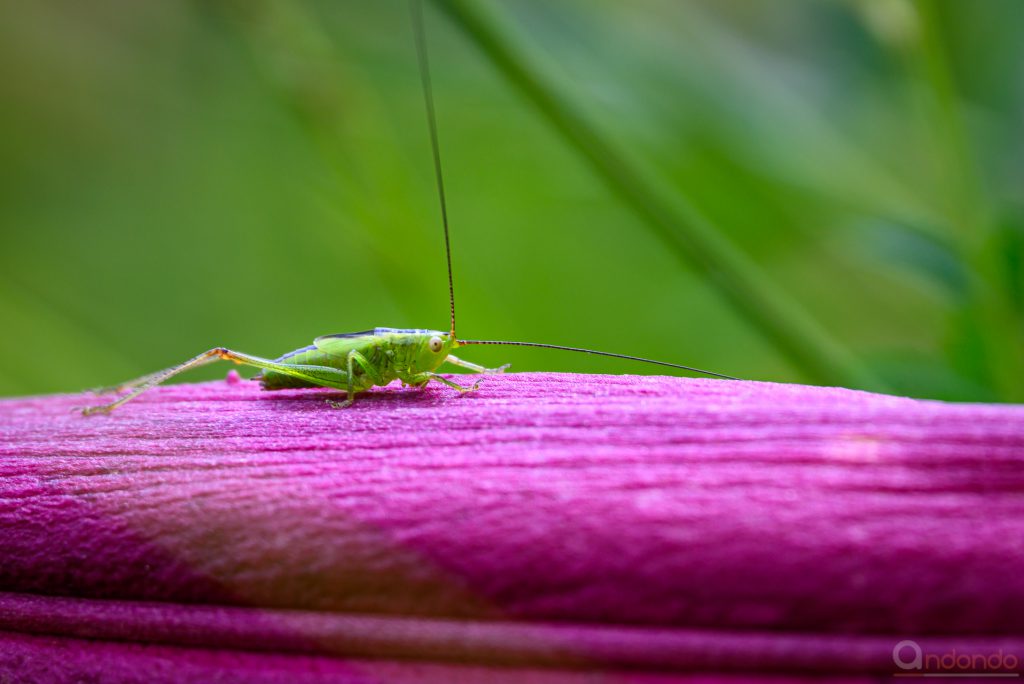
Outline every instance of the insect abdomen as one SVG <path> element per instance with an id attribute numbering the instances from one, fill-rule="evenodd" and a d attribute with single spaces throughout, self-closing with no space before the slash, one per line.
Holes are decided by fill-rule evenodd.
<path id="1" fill-rule="evenodd" d="M 281 363 L 339 367 L 338 359 L 324 354 L 313 345 L 292 351 L 275 360 L 276 362 Z M 259 378 L 264 390 L 274 390 L 294 388 L 316 387 L 317 385 L 295 377 L 269 370 L 264 370 Z"/>

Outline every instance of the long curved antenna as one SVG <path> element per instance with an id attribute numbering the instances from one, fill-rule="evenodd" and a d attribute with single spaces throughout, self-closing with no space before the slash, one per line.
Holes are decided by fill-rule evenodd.
<path id="1" fill-rule="evenodd" d="M 739 378 L 683 365 L 660 361 L 639 357 L 608 352 L 550 344 L 525 342 L 503 341 L 459 340 L 459 346 L 470 345 L 495 345 L 533 347 L 569 351 L 629 360 L 674 368 L 730 380 L 739 380 Z"/>
<path id="2" fill-rule="evenodd" d="M 410 4 L 414 33 L 432 148 L 435 172 L 443 225 L 447 263 L 450 304 L 451 336 L 455 339 L 455 307 L 448 219 L 444 186 L 438 139 L 437 128 L 425 34 L 422 4 L 421 0 L 410 0 Z"/>

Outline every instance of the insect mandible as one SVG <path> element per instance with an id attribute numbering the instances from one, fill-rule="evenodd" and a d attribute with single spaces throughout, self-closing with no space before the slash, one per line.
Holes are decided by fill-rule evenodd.
<path id="1" fill-rule="evenodd" d="M 450 329 L 446 332 L 436 330 L 380 328 L 360 332 L 327 335 L 316 338 L 312 344 L 271 360 L 221 347 L 211 349 L 178 365 L 100 391 L 129 392 L 110 403 L 81 409 L 84 415 L 107 413 L 178 374 L 217 360 L 225 360 L 262 369 L 258 379 L 266 390 L 315 387 L 335 388 L 346 391 L 345 401 L 336 404 L 344 407 L 351 406 L 357 394 L 374 386 L 385 386 L 397 379 L 410 386 L 421 387 L 434 380 L 463 394 L 478 389 L 479 381 L 470 386 L 463 386 L 436 372 L 443 363 L 450 363 L 480 374 L 503 372 L 509 365 L 489 369 L 455 356 L 452 350 L 471 345 L 496 345 L 534 347 L 584 353 L 642 362 L 733 380 L 731 376 L 682 365 L 622 354 L 543 343 L 491 340 L 461 340 L 456 337 L 454 292 L 448 218 L 422 10 L 421 0 L 410 0 L 413 28 L 427 116 L 444 235 L 449 289 Z"/>

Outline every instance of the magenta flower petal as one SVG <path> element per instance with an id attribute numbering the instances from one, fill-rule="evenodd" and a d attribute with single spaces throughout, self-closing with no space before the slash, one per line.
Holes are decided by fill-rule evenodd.
<path id="1" fill-rule="evenodd" d="M 831 388 L 659 377 L 518 374 L 485 378 L 479 392 L 461 398 L 446 388 L 371 390 L 350 409 L 329 408 L 330 390 L 260 392 L 255 383 L 223 382 L 160 388 L 108 416 L 83 417 L 70 410 L 96 398 L 71 396 L 5 400 L 0 411 L 0 681 L 133 680 L 154 663 L 182 662 L 152 681 L 175 681 L 219 671 L 224 681 L 355 681 L 434 680 L 573 682 L 598 669 L 624 681 L 671 681 L 700 672 L 711 682 L 734 676 L 885 675 L 900 671 L 892 649 L 909 639 L 924 656 L 994 656 L 1024 658 L 1024 407 L 927 402 Z"/>

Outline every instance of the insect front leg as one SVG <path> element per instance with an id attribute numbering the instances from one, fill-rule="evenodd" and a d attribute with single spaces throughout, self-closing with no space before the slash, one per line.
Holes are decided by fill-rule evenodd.
<path id="1" fill-rule="evenodd" d="M 486 373 L 502 373 L 511 366 L 508 363 L 496 368 L 489 368 L 464 360 L 453 355 L 454 354 L 450 354 L 446 357 L 445 361 L 461 367 L 466 368 L 474 372 L 483 374 Z"/>
<path id="2" fill-rule="evenodd" d="M 411 376 L 400 378 L 405 382 L 414 386 L 425 386 L 431 379 L 440 382 L 456 390 L 461 394 L 465 394 L 477 390 L 480 384 L 479 380 L 471 387 L 465 387 L 454 382 L 438 374 L 431 372 L 423 372 Z"/>

